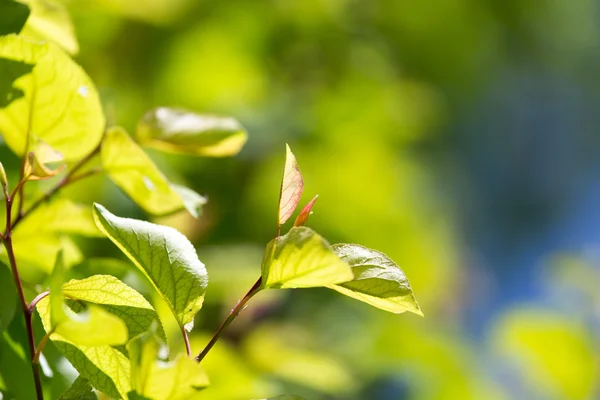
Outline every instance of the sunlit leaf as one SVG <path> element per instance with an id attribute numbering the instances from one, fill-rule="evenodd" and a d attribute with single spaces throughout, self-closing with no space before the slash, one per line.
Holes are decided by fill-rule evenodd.
<path id="1" fill-rule="evenodd" d="M 95 275 L 88 278 L 80 280 L 71 280 L 65 283 L 61 288 L 62 294 L 68 298 L 93 304 L 112 314 L 117 316 L 124 322 L 127 327 L 129 338 L 136 336 L 148 330 L 154 321 L 159 321 L 158 315 L 152 306 L 141 294 L 113 276 L 107 275 Z M 160 324 L 156 332 L 164 339 L 165 335 Z"/>
<path id="2" fill-rule="evenodd" d="M 0 1 L 0 35 L 7 35 L 13 33 L 19 33 L 25 24 L 30 14 L 29 8 L 25 5 L 12 0 Z"/>
<path id="3" fill-rule="evenodd" d="M 279 203 L 279 225 L 284 224 L 291 216 L 295 210 L 299 202 L 304 187 L 304 183 L 302 177 L 298 164 L 294 155 L 288 145 L 286 143 L 286 159 L 280 192 Z"/>
<path id="4" fill-rule="evenodd" d="M 262 266 L 262 285 L 266 288 L 291 288 L 324 286 L 348 281 L 352 279 L 353 275 L 349 265 L 341 260 L 332 250 L 328 242 L 318 234 L 309 228 L 305 227 L 293 227 L 286 235 L 273 239 L 267 246 Z"/>
<path id="5" fill-rule="evenodd" d="M 15 257 L 19 260 L 19 266 L 25 266 L 32 267 L 45 273 L 49 274 L 52 270 L 58 251 L 63 248 L 65 263 L 67 269 L 83 261 L 83 255 L 73 240 L 64 234 L 49 233 L 41 231 L 39 236 L 30 231 L 26 232 L 17 230 L 13 237 Z M 6 258 L 5 251 L 0 257 Z M 32 219 L 28 218 L 29 222 Z"/>
<path id="6" fill-rule="evenodd" d="M 391 259 L 381 252 L 358 245 L 352 244 L 333 244 L 332 249 L 341 259 L 352 267 L 354 278 L 347 282 L 328 286 L 343 294 L 389 312 L 398 313 L 409 311 L 419 315 L 423 315 L 416 300 L 409 282 L 403 271 Z"/>
<path id="7" fill-rule="evenodd" d="M 21 33 L 26 36 L 36 39 L 43 40 L 50 40 L 56 43 L 71 54 L 76 54 L 79 50 L 79 46 L 76 38 L 73 24 L 65 5 L 57 1 L 51 0 L 18 0 L 31 8 L 31 14 Z"/>
<path id="8" fill-rule="evenodd" d="M 306 400 L 303 398 L 298 396 L 292 395 L 281 395 L 279 396 L 266 399 L 261 399 L 264 400 Z"/>
<path id="9" fill-rule="evenodd" d="M 165 151 L 203 156 L 211 156 L 218 157 L 234 155 L 240 151 L 247 139 L 247 133 L 237 120 L 232 118 L 198 114 L 185 110 L 160 107 L 147 112 L 137 125 L 136 138 L 142 145 L 156 148 Z"/>
<path id="10" fill-rule="evenodd" d="M 76 345 L 92 346 L 124 344 L 128 338 L 128 330 L 124 322 L 118 317 L 93 304 L 88 304 L 84 312 L 76 313 L 66 306 L 62 290 L 62 285 L 64 274 L 64 263 L 61 251 L 59 252 L 55 266 L 49 280 L 50 292 L 50 329 L 46 331 L 58 334 Z"/>
<path id="11" fill-rule="evenodd" d="M 132 388 L 138 396 L 155 400 L 183 400 L 188 399 L 200 389 L 208 385 L 208 378 L 200 365 L 181 353 L 174 361 L 166 362 L 158 360 L 159 348 L 163 345 L 154 332 L 150 331 L 135 338 L 127 344 L 127 348 L 129 352 L 131 363 L 131 374 Z"/>
<path id="12" fill-rule="evenodd" d="M 40 236 L 46 234 L 71 234 L 94 237 L 103 236 L 94 223 L 92 211 L 89 206 L 84 206 L 74 202 L 66 198 L 57 198 L 57 199 L 47 202 L 38 207 L 29 217 L 23 220 L 15 230 L 18 239 L 25 236 L 30 235 Z"/>
<path id="13" fill-rule="evenodd" d="M 18 155 L 23 155 L 30 151 L 36 152 L 39 139 L 64 155 L 65 161 L 79 160 L 90 152 L 100 141 L 104 128 L 105 122 L 99 98 L 92 82 L 80 66 L 73 62 L 65 53 L 52 43 L 35 41 L 14 35 L 0 37 L 0 58 L 36 65 L 33 71 L 18 78 L 12 86 L 24 94 L 0 110 L 0 129 L 7 145 Z"/>
<path id="14" fill-rule="evenodd" d="M 52 169 L 46 165 L 46 162 L 39 158 L 37 154 L 33 152 L 27 154 L 25 160 L 24 175 L 27 180 L 42 180 L 51 178 L 55 176 L 63 170 L 64 164 L 55 169 Z M 62 156 L 59 152 L 58 155 L 61 157 L 58 159 L 62 160 Z"/>
<path id="15" fill-rule="evenodd" d="M 130 364 L 128 359 L 119 349 L 106 345 L 92 346 L 76 345 L 56 332 L 49 337 L 57 348 L 81 375 L 83 377 L 89 380 L 93 387 L 114 398 L 125 398 L 130 390 Z M 38 302 L 37 309 L 42 319 L 43 326 L 47 332 L 51 328 L 50 317 L 50 300 L 46 297 Z"/>
<path id="16" fill-rule="evenodd" d="M 0 262 L 0 333 L 8 327 L 15 315 L 17 304 L 17 293 L 13 277 L 9 267 L 6 265 Z"/>
<path id="17" fill-rule="evenodd" d="M 318 198 L 318 195 L 316 195 L 301 211 L 294 223 L 294 226 L 304 226 L 308 220 L 309 217 L 312 213 L 312 209 L 315 203 Z"/>
<path id="18" fill-rule="evenodd" d="M 110 128 L 103 140 L 101 154 L 103 168 L 109 175 L 112 181 L 116 184 L 130 197 L 147 212 L 156 215 L 168 214 L 186 207 L 192 215 L 199 216 L 201 207 L 206 201 L 206 199 L 187 188 L 172 184 L 167 180 L 147 154 L 135 143 L 122 128 Z"/>
<path id="19" fill-rule="evenodd" d="M 73 383 L 71 387 L 64 393 L 57 400 L 97 400 L 98 398 L 93 389 L 89 381 L 81 376 L 79 376 Z"/>
<path id="20" fill-rule="evenodd" d="M 169 306 L 181 327 L 192 321 L 196 313 L 201 309 L 208 280 L 208 276 L 205 268 L 198 258 L 195 249 L 185 236 L 172 228 L 158 225 L 143 221 L 115 216 L 99 204 L 94 204 L 94 217 L 97 225 L 100 229 L 128 257 L 139 270 L 143 272 Z"/>

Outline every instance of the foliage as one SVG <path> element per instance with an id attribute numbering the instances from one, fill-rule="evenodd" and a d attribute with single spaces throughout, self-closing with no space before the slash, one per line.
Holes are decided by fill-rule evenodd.
<path id="1" fill-rule="evenodd" d="M 98 91 L 86 72 L 67 55 L 79 51 L 66 9 L 44 0 L 18 2 L 2 0 L 0 7 L 5 23 L 0 41 L 0 96 L 0 133 L 6 145 L 21 161 L 20 173 L 14 182 L 1 170 L 6 226 L 0 237 L 5 250 L 0 255 L 9 266 L 0 263 L 0 334 L 0 392 L 4 398 L 44 398 L 60 371 L 48 371 L 44 353 L 49 342 L 80 374 L 59 398 L 64 399 L 108 397 L 128 399 L 186 399 L 201 395 L 210 378 L 203 369 L 204 358 L 251 298 L 267 289 L 328 287 L 382 309 L 396 313 L 407 311 L 422 315 L 404 272 L 384 254 L 356 245 L 331 245 L 319 234 L 305 225 L 317 198 L 308 203 L 287 233 L 281 234 L 282 225 L 295 213 L 305 186 L 296 158 L 287 145 L 285 166 L 281 185 L 275 238 L 267 243 L 258 280 L 237 304 L 202 351 L 194 358 L 189 337 L 197 313 L 202 309 L 209 280 L 207 271 L 187 236 L 170 227 L 138 219 L 119 217 L 100 204 L 86 205 L 64 196 L 64 187 L 104 173 L 145 212 L 156 217 L 187 209 L 193 217 L 200 218 L 207 199 L 183 185 L 172 184 L 143 148 L 150 147 L 170 153 L 214 157 L 230 156 L 238 153 L 247 140 L 247 132 L 235 119 L 164 107 L 152 109 L 140 119 L 133 137 L 104 116 Z M 93 237 L 104 235 L 131 261 L 130 272 L 151 285 L 150 300 L 108 269 L 81 279 L 66 279 L 70 268 L 85 258 L 72 235 Z M 186 351 L 166 351 L 168 319 L 176 320 Z M 321 362 L 318 356 L 308 358 L 289 350 L 289 360 L 302 363 Z M 35 282 L 34 295 L 25 294 L 24 264 L 32 271 L 26 282 Z M 40 337 L 34 325 L 39 315 L 45 334 Z M 30 189 L 33 185 L 43 194 L 32 194 Z M 19 303 L 22 313 L 14 313 Z M 16 372 L 21 378 L 12 380 Z M 35 387 L 35 394 L 26 391 Z"/>

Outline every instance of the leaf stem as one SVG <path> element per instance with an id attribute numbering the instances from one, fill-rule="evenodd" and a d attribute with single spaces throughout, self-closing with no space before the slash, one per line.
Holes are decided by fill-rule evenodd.
<path id="1" fill-rule="evenodd" d="M 49 291 L 45 291 L 36 296 L 30 303 L 29 306 L 29 311 L 30 315 L 33 315 L 33 313 L 38 302 L 49 295 L 50 293 Z"/>
<path id="2" fill-rule="evenodd" d="M 231 310 L 228 316 L 215 333 L 209 342 L 205 347 L 199 354 L 195 359 L 199 363 L 202 361 L 218 340 L 221 334 L 231 323 L 239 314 L 242 310 L 248 301 L 256 294 L 260 291 L 262 280 L 260 277 L 257 281 L 243 298 L 239 300 L 235 307 Z"/>
<path id="3" fill-rule="evenodd" d="M 50 331 L 45 335 L 44 336 L 38 345 L 37 349 L 33 357 L 32 362 L 35 365 L 39 365 L 39 359 L 43 349 L 47 343 L 51 334 L 54 332 Z"/>
<path id="4" fill-rule="evenodd" d="M 101 151 L 101 141 L 91 152 L 77 163 L 73 167 L 56 185 L 30 206 L 26 211 L 19 213 L 13 224 L 13 228 L 17 226 L 23 219 L 29 215 L 45 202 L 54 196 L 58 191 L 72 183 L 93 175 L 101 171 L 98 169 L 93 169 L 85 172 L 77 176 L 73 175 L 82 168 Z"/>
<path id="5" fill-rule="evenodd" d="M 6 229 L 3 242 L 7 253 L 15 282 L 18 292 L 27 330 L 29 352 L 32 358 L 32 366 L 37 397 L 38 400 L 43 400 L 43 392 L 40 377 L 38 365 L 33 361 L 36 353 L 36 348 L 31 315 L 28 304 L 25 298 L 24 292 L 17 266 L 12 240 L 12 231 L 14 227 L 12 224 L 12 215 L 13 197 L 6 195 Z M 17 185 L 15 194 L 24 185 Z"/>
<path id="6" fill-rule="evenodd" d="M 181 330 L 185 345 L 186 349 L 187 356 L 190 357 L 192 356 L 191 347 L 189 339 L 189 336 L 184 326 L 181 326 Z"/>

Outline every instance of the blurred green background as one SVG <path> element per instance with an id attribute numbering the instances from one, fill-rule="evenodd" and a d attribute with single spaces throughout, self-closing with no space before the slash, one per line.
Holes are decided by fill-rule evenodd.
<path id="1" fill-rule="evenodd" d="M 191 346 L 197 354 L 219 323 L 257 278 L 264 246 L 275 234 L 277 198 L 287 142 L 295 152 L 306 182 L 303 203 L 320 194 L 309 224 L 332 242 L 359 243 L 385 252 L 406 271 L 426 317 L 388 314 L 323 288 L 259 294 L 204 361 L 213 385 L 197 399 L 251 399 L 290 393 L 313 399 L 460 399 L 599 399 L 598 331 L 600 327 L 600 226 L 599 131 L 600 2 L 593 0 L 228 0 L 91 0 L 67 2 L 81 47 L 76 59 L 98 85 L 109 121 L 132 131 L 147 108 L 162 105 L 235 116 L 250 132 L 249 142 L 238 157 L 219 159 L 151 154 L 171 180 L 182 182 L 211 199 L 199 221 L 183 213 L 155 220 L 178 228 L 194 242 L 211 278 L 204 308 L 197 318 Z M 75 184 L 68 193 L 86 202 L 99 201 L 119 215 L 145 217 L 106 177 Z M 105 240 L 80 241 L 85 256 L 119 256 L 117 249 Z M 119 264 L 109 267 L 134 287 L 142 284 Z M 84 263 L 73 274 L 108 268 Z M 182 350 L 175 325 L 170 347 Z M 2 148 L 3 162 L 11 156 Z"/>

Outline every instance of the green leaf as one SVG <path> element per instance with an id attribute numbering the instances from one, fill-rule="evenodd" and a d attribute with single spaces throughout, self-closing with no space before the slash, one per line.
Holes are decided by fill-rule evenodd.
<path id="1" fill-rule="evenodd" d="M 208 379 L 203 369 L 193 360 L 181 354 L 172 362 L 164 362 L 157 360 L 160 347 L 165 346 L 152 330 L 135 338 L 128 343 L 127 348 L 130 355 L 131 365 L 131 376 L 132 388 L 135 392 L 135 395 L 130 394 L 129 398 L 146 398 L 156 400 L 183 400 L 189 398 L 200 389 L 208 385 Z"/>
<path id="2" fill-rule="evenodd" d="M 293 227 L 286 235 L 273 239 L 267 246 L 262 266 L 262 288 L 303 288 L 324 286 L 348 281 L 353 278 L 350 266 L 341 260 L 332 250 L 328 242 L 318 234 L 309 228 L 305 227 Z"/>
<path id="3" fill-rule="evenodd" d="M 148 213 L 156 215 L 168 214 L 186 207 L 195 217 L 200 215 L 201 206 L 206 203 L 206 199 L 189 189 L 176 185 L 171 184 L 164 176 L 149 157 L 129 136 L 122 128 L 117 127 L 109 129 L 102 143 L 101 155 L 103 168 L 109 175 L 112 181 L 122 189 L 125 193 Z"/>
<path id="4" fill-rule="evenodd" d="M 117 217 L 98 204 L 94 204 L 94 217 L 97 225 L 104 234 L 124 252 L 134 264 L 138 268 L 145 274 L 168 305 L 181 327 L 192 321 L 196 313 L 201 309 L 208 280 L 208 275 L 203 264 L 198 258 L 195 249 L 185 236 L 172 228 L 132 219 Z"/>
<path id="5" fill-rule="evenodd" d="M 31 365 L 31 356 L 28 349 L 27 337 L 27 332 L 22 315 L 20 318 L 14 318 L 8 329 L 0 334 L 0 381 L 3 381 L 8 392 L 13 395 L 15 399 L 36 399 L 35 385 Z"/>
<path id="6" fill-rule="evenodd" d="M 332 246 L 334 252 L 345 262 L 351 266 L 355 278 L 347 282 L 331 285 L 329 287 L 345 295 L 359 300 L 386 311 L 394 313 L 401 313 L 407 311 L 423 316 L 412 290 L 411 286 L 404 272 L 391 259 L 381 252 L 369 249 L 360 245 L 352 244 L 336 244 Z"/>
<path id="7" fill-rule="evenodd" d="M 30 151 L 36 152 L 41 140 L 64 156 L 65 161 L 79 160 L 93 150 L 102 138 L 105 122 L 99 98 L 93 83 L 80 66 L 75 63 L 60 49 L 52 43 L 29 40 L 21 36 L 11 35 L 0 37 L 0 58 L 35 65 L 31 73 L 21 76 L 15 81 L 13 87 L 24 94 L 0 110 L 0 129 L 6 143 L 20 157 Z"/>
<path id="8" fill-rule="evenodd" d="M 286 143 L 286 159 L 282 181 L 280 191 L 279 203 L 278 207 L 279 213 L 279 218 L 278 222 L 280 226 L 286 222 L 291 216 L 295 210 L 300 200 L 303 191 L 304 185 L 303 179 L 298 164 L 294 155 L 291 151 L 290 147 Z"/>
<path id="9" fill-rule="evenodd" d="M 25 24 L 29 16 L 30 12 L 29 8 L 25 5 L 11 0 L 0 1 L 0 36 L 15 33 L 19 33 Z"/>
<path id="10" fill-rule="evenodd" d="M 20 89 L 15 86 L 15 81 L 22 76 L 29 74 L 32 72 L 34 65 L 1 57 L 0 58 L 0 109 L 8 106 L 12 102 L 20 98 L 24 97 L 25 93 Z M 0 20 L 0 27 L 3 26 Z"/>
<path id="11" fill-rule="evenodd" d="M 19 0 L 20 2 L 28 5 L 31 10 L 31 14 L 24 28 L 21 33 L 28 37 L 41 40 L 50 40 L 54 42 L 71 54 L 76 54 L 79 50 L 79 46 L 76 38 L 73 24 L 65 5 L 59 2 L 51 0 Z"/>
<path id="12" fill-rule="evenodd" d="M 136 131 L 136 140 L 143 145 L 170 152 L 206 156 L 220 157 L 233 155 L 239 152 L 247 140 L 247 133 L 237 120 L 232 118 L 198 114 L 185 110 L 162 107 L 158 107 L 147 112 L 138 124 Z"/>
<path id="13" fill-rule="evenodd" d="M 81 375 L 83 377 L 89 380 L 93 387 L 114 398 L 127 398 L 127 393 L 131 390 L 130 377 L 130 363 L 127 357 L 119 350 L 113 347 L 106 345 L 92 346 L 76 345 L 58 333 L 50 334 L 50 339 L 57 348 Z M 36 307 L 41 317 L 44 328 L 48 332 L 50 328 L 50 299 L 46 297 L 38 302 Z"/>
<path id="14" fill-rule="evenodd" d="M 45 331 L 58 334 L 74 344 L 87 346 L 110 345 L 124 344 L 128 339 L 128 330 L 124 322 L 118 317 L 90 303 L 85 311 L 77 314 L 65 305 L 62 290 L 62 285 L 64 273 L 64 264 L 62 252 L 59 252 L 55 267 L 50 277 L 50 325 Z M 76 298 L 72 299 L 81 300 Z"/>
<path id="15" fill-rule="evenodd" d="M 59 250 L 63 249 L 65 264 L 67 269 L 74 265 L 78 264 L 83 260 L 83 256 L 74 241 L 64 234 L 46 234 L 37 236 L 33 233 L 18 232 L 21 227 L 20 225 L 13 236 L 13 242 L 15 255 L 18 260 L 21 267 L 32 267 L 48 274 L 52 271 L 55 259 Z M 1 256 L 6 259 L 6 255 L 4 252 Z"/>
<path id="16" fill-rule="evenodd" d="M 264 400 L 306 400 L 303 398 L 298 396 L 292 395 L 281 395 L 279 396 L 266 399 L 261 399 Z"/>
<path id="17" fill-rule="evenodd" d="M 14 279 L 9 267 L 0 262 L 0 333 L 8 327 L 15 315 L 18 299 Z"/>
<path id="18" fill-rule="evenodd" d="M 92 387 L 89 381 L 81 376 L 79 376 L 73 383 L 71 387 L 57 399 L 59 400 L 97 400 L 98 398 L 94 392 Z"/>
<path id="19" fill-rule="evenodd" d="M 121 318 L 126 325 L 129 333 L 129 338 L 134 337 L 148 330 L 154 321 L 160 321 L 156 312 L 147 300 L 138 292 L 113 276 L 107 275 L 95 275 L 88 278 L 80 280 L 71 280 L 65 283 L 62 287 L 62 294 L 68 298 L 94 304 L 100 307 L 106 311 Z M 165 334 L 160 325 L 157 333 L 163 338 L 165 338 Z"/>

